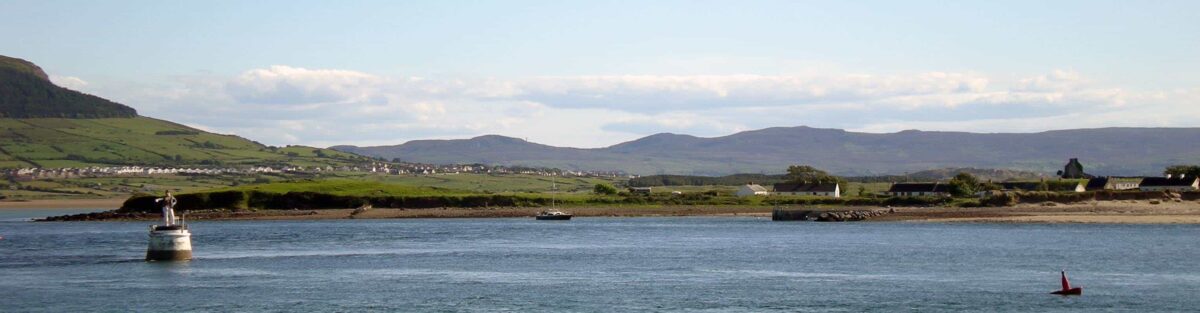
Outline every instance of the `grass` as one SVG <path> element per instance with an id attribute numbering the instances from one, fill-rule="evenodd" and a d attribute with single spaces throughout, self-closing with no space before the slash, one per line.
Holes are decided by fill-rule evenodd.
<path id="1" fill-rule="evenodd" d="M 163 166 L 208 165 L 262 165 L 339 166 L 366 161 L 363 157 L 327 149 L 297 146 L 274 149 L 240 137 L 205 132 L 170 122 L 144 117 L 126 118 L 74 119 L 48 118 L 22 119 L 0 118 L 0 168 L 31 167 L 52 168 L 98 166 L 121 164 Z"/>
<path id="2" fill-rule="evenodd" d="M 328 180 L 273 183 L 217 189 L 212 191 L 256 191 L 276 193 L 299 192 L 311 192 L 342 196 L 424 196 L 457 195 L 471 194 L 471 192 L 435 187 L 423 187 L 384 183 L 375 181 L 370 181 L 339 179 Z"/>

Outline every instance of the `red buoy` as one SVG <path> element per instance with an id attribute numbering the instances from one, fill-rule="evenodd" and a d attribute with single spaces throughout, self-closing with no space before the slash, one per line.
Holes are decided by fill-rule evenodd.
<path id="1" fill-rule="evenodd" d="M 1061 295 L 1082 295 L 1082 287 L 1071 287 L 1071 286 L 1065 274 L 1065 271 L 1061 271 L 1061 279 L 1062 289 L 1057 291 L 1053 291 L 1052 294 Z"/>

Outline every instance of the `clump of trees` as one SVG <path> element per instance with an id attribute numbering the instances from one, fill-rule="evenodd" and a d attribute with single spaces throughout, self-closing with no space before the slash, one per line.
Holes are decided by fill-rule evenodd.
<path id="1" fill-rule="evenodd" d="M 595 194 L 606 195 L 615 195 L 618 193 L 618 189 L 611 185 L 603 183 L 598 183 L 594 185 L 593 191 Z"/>
<path id="2" fill-rule="evenodd" d="M 950 193 L 956 197 L 966 197 L 971 196 L 980 191 L 996 190 L 1001 189 L 998 185 L 988 182 L 982 182 L 972 174 L 964 172 L 961 172 L 949 181 L 950 189 Z M 1049 189 L 1044 180 L 1039 186 L 1039 190 L 1047 190 Z"/>
<path id="3" fill-rule="evenodd" d="M 824 171 L 808 165 L 793 165 L 788 167 L 785 177 L 789 182 L 806 183 L 830 184 L 835 183 L 845 183 L 845 180 L 837 176 L 831 175 Z"/>

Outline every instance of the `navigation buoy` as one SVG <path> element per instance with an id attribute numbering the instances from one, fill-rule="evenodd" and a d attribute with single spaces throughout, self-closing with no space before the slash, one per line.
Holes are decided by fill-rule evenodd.
<path id="1" fill-rule="evenodd" d="M 173 208 L 177 201 L 168 191 L 165 197 L 154 200 L 163 203 L 163 215 L 162 219 L 163 225 L 150 225 L 149 242 L 146 257 L 146 261 L 177 261 L 190 260 L 192 256 L 192 250 L 190 240 L 190 233 L 184 219 L 177 224 Z"/>
<path id="2" fill-rule="evenodd" d="M 1071 287 L 1071 286 L 1066 275 L 1065 276 L 1065 271 L 1061 271 L 1061 281 L 1062 289 L 1057 291 L 1053 291 L 1052 294 L 1061 295 L 1082 295 L 1082 287 Z"/>

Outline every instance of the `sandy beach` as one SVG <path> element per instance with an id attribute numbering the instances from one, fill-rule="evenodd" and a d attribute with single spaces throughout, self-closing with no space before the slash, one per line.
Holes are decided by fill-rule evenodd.
<path id="1" fill-rule="evenodd" d="M 109 199 L 65 199 L 15 201 L 7 200 L 0 201 L 0 210 L 13 209 L 27 210 L 34 209 L 88 209 L 92 208 L 109 209 L 118 209 L 127 198 L 113 198 Z"/>

